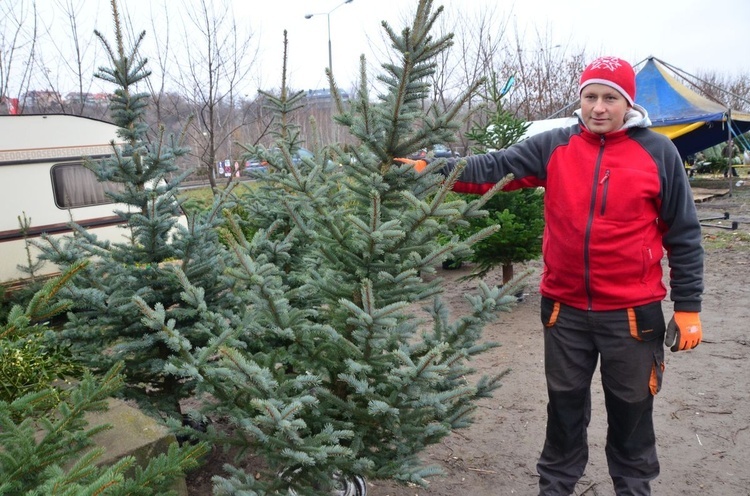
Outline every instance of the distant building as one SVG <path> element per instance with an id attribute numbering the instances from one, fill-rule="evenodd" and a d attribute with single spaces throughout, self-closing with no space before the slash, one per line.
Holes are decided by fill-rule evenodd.
<path id="1" fill-rule="evenodd" d="M 55 91 L 41 90 L 34 90 L 28 91 L 23 95 L 23 104 L 24 108 L 32 108 L 38 110 L 47 110 L 59 107 L 61 102 L 61 97 L 59 93 Z"/>
<path id="2" fill-rule="evenodd" d="M 314 90 L 308 90 L 306 94 L 306 98 L 308 102 L 313 104 L 320 103 L 328 103 L 332 101 L 332 97 L 330 89 L 316 89 Z M 348 93 L 342 90 L 340 93 L 342 100 L 347 101 L 349 97 Z"/>
<path id="3" fill-rule="evenodd" d="M 109 95 L 105 93 L 70 92 L 65 95 L 65 103 L 73 105 L 78 105 L 82 104 L 87 105 L 107 105 L 109 101 Z"/>
<path id="4" fill-rule="evenodd" d="M 94 101 L 94 103 L 101 105 L 108 105 L 110 101 L 111 95 L 107 93 L 95 93 L 92 97 Z"/>
<path id="5" fill-rule="evenodd" d="M 65 102 L 69 104 L 85 104 L 90 102 L 90 93 L 69 92 L 65 96 Z"/>

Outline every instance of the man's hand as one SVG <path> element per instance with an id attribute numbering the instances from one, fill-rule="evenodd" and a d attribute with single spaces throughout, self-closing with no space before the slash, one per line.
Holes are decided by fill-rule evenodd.
<path id="1" fill-rule="evenodd" d="M 702 328 L 698 312 L 684 312 L 676 311 L 674 314 L 667 327 L 665 337 L 665 345 L 670 348 L 672 352 L 692 349 L 698 346 L 702 339 Z"/>
<path id="2" fill-rule="evenodd" d="M 394 161 L 406 164 L 412 164 L 417 173 L 421 173 L 427 166 L 428 162 L 424 160 L 416 160 L 405 158 L 394 158 Z"/>

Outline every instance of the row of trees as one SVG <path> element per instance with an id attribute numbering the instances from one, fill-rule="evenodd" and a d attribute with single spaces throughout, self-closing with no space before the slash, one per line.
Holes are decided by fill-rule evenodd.
<path id="1" fill-rule="evenodd" d="M 239 160 L 242 150 L 236 143 L 270 143 L 271 116 L 266 112 L 267 94 L 278 95 L 278 88 L 250 88 L 249 81 L 262 85 L 256 58 L 258 38 L 247 26 L 237 24 L 229 1 L 193 0 L 176 9 L 167 3 L 150 3 L 148 12 L 123 12 L 123 35 L 132 41 L 147 19 L 151 51 L 140 55 L 148 58 L 152 74 L 143 89 L 150 94 L 150 124 L 154 130 L 161 126 L 184 137 L 184 144 L 192 148 L 181 167 L 200 167 L 210 178 L 218 160 Z M 473 80 L 495 72 L 502 82 L 512 81 L 512 86 L 503 103 L 505 109 L 524 121 L 548 117 L 576 101 L 579 74 L 591 56 L 583 49 L 555 44 L 548 35 L 538 34 L 535 40 L 508 37 L 510 16 L 497 7 L 470 18 L 455 12 L 445 14 L 436 28 L 443 34 L 453 32 L 458 50 L 438 55 L 435 73 L 429 77 L 430 89 L 421 103 L 427 113 L 449 109 Z M 20 112 L 56 111 L 107 119 L 106 108 L 83 98 L 64 98 L 69 95 L 97 94 L 105 90 L 92 76 L 102 53 L 91 32 L 84 31 L 84 2 L 80 0 L 52 0 L 61 16 L 43 16 L 36 0 L 15 0 L 0 3 L 0 112 L 7 111 L 8 102 L 17 98 Z M 335 102 L 318 100 L 294 117 L 304 142 L 344 142 L 347 138 L 332 122 Z M 750 90 L 750 76 L 744 75 L 732 78 L 715 74 L 703 74 L 697 88 L 739 109 L 748 107 L 747 101 L 741 98 Z M 459 112 L 462 125 L 449 144 L 458 153 L 468 153 L 472 145 L 465 135 L 472 127 L 483 124 L 482 98 L 472 97 Z M 375 80 L 367 90 L 372 97 L 382 90 L 382 84 Z M 37 91 L 48 96 L 43 99 L 24 99 L 25 94 Z M 358 90 L 355 83 L 348 93 Z"/>

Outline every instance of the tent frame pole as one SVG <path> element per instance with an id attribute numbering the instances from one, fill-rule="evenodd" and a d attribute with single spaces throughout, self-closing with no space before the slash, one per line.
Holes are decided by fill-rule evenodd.
<path id="1" fill-rule="evenodd" d="M 727 144 L 729 152 L 729 157 L 727 157 L 728 164 L 727 165 L 726 173 L 729 180 L 729 196 L 732 197 L 733 195 L 733 188 L 734 178 L 732 174 L 733 169 L 733 165 L 732 161 L 733 157 L 733 137 L 732 128 L 731 111 L 730 107 L 727 112 L 727 123 L 728 137 Z"/>

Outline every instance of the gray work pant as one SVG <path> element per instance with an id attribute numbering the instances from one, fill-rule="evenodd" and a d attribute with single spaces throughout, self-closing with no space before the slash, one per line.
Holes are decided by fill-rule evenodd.
<path id="1" fill-rule="evenodd" d="M 659 473 L 652 416 L 654 396 L 660 388 L 664 364 L 664 339 L 665 323 L 660 302 L 623 310 L 594 312 L 575 309 L 543 297 L 542 302 L 542 321 L 544 325 L 545 369 L 548 392 L 548 417 L 545 443 L 537 467 L 540 478 L 540 496 L 570 496 L 583 473 L 588 460 L 587 428 L 591 417 L 591 382 L 599 359 L 608 423 L 606 446 L 605 450 L 610 474 L 617 496 L 650 496 L 650 483 Z"/>

